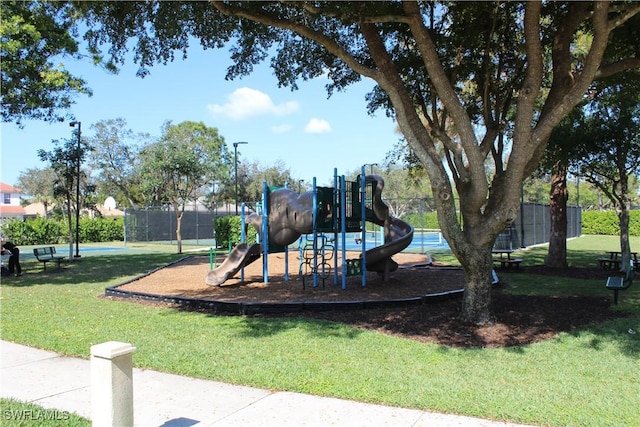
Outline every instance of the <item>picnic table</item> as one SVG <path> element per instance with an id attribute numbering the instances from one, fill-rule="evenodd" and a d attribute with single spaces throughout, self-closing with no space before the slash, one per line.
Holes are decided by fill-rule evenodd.
<path id="1" fill-rule="evenodd" d="M 492 255 L 497 255 L 497 257 L 494 257 L 493 260 L 494 263 L 499 263 L 502 268 L 520 267 L 519 266 L 522 261 L 522 258 L 512 258 L 511 255 L 514 251 L 510 249 L 492 249 Z"/>
<path id="2" fill-rule="evenodd" d="M 622 254 L 620 251 L 606 251 L 607 257 L 602 257 L 597 260 L 601 268 L 609 270 L 616 269 L 620 269 L 620 266 Z M 639 264 L 637 256 L 637 252 L 631 252 L 631 256 L 634 266 L 638 267 Z"/>

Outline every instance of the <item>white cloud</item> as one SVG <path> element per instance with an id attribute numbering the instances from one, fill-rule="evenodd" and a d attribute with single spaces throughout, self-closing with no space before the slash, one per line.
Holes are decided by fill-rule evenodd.
<path id="1" fill-rule="evenodd" d="M 298 110 L 299 104 L 294 101 L 289 101 L 278 105 L 274 104 L 270 96 L 260 91 L 246 87 L 235 89 L 227 98 L 228 102 L 222 105 L 218 104 L 211 104 L 207 105 L 207 109 L 215 116 L 222 115 L 234 120 L 240 120 L 263 115 L 276 115 L 280 116 L 292 113 Z"/>
<path id="2" fill-rule="evenodd" d="M 281 134 L 290 132 L 293 128 L 292 125 L 287 124 L 284 124 L 280 125 L 272 126 L 271 129 L 272 132 L 277 134 Z"/>
<path id="3" fill-rule="evenodd" d="M 304 129 L 306 133 L 330 133 L 332 130 L 330 125 L 328 121 L 321 119 L 316 118 L 312 118 L 307 124 Z"/>

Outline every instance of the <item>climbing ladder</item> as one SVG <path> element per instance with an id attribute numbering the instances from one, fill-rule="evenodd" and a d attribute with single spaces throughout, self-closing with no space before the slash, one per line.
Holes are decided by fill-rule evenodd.
<path id="1" fill-rule="evenodd" d="M 306 289 L 306 280 L 315 278 L 313 285 L 317 286 L 316 280 L 321 279 L 323 290 L 325 287 L 325 280 L 331 276 L 332 267 L 330 261 L 334 258 L 335 246 L 334 247 L 335 240 L 329 237 L 325 233 L 315 235 L 311 234 L 301 236 L 299 248 L 300 252 L 300 267 L 299 274 L 303 282 L 303 289 Z"/>

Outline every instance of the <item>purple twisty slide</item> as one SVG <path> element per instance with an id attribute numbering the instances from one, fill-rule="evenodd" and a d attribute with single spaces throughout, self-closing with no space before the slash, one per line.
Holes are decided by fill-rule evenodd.
<path id="1" fill-rule="evenodd" d="M 281 188 L 270 193 L 269 199 L 270 211 L 268 222 L 268 237 L 270 242 L 279 246 L 286 246 L 294 242 L 303 234 L 309 234 L 313 232 L 313 220 L 312 216 L 313 198 L 313 192 L 299 194 L 287 188 Z M 366 262 L 368 270 L 383 273 L 387 276 L 390 271 L 394 271 L 398 266 L 390 257 L 404 249 L 412 242 L 414 229 L 411 225 L 397 218 L 389 217 L 388 208 L 381 196 L 384 185 L 384 179 L 378 175 L 366 175 L 366 182 L 376 182 L 373 193 L 372 205 L 375 217 L 372 221 L 384 227 L 384 244 L 366 251 Z M 220 285 L 229 278 L 236 274 L 242 267 L 256 260 L 260 255 L 261 249 L 259 244 L 248 245 L 243 243 L 235 247 L 228 257 L 218 268 L 209 272 L 206 277 L 206 283 L 210 285 Z M 255 227 L 259 231 L 261 227 L 262 217 L 252 212 L 248 217 L 247 222 Z M 318 215 L 324 216 L 318 220 L 326 221 L 333 210 L 331 206 L 320 206 Z"/>

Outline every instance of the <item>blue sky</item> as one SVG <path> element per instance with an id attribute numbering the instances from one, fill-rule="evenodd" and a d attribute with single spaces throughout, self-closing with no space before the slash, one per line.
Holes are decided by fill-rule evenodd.
<path id="1" fill-rule="evenodd" d="M 365 80 L 328 99 L 324 87 L 327 82 L 324 78 L 299 83 L 299 90 L 293 92 L 288 88 L 278 88 L 276 79 L 267 63 L 256 67 L 251 76 L 227 82 L 224 78 L 229 62 L 227 49 L 203 51 L 196 43 L 190 50 L 188 59 L 153 67 L 150 75 L 142 79 L 135 76 L 137 67 L 131 63 L 122 68 L 119 74 L 113 75 L 88 63 L 65 61 L 65 65 L 73 74 L 84 78 L 94 93 L 92 97 L 79 96 L 71 111 L 82 124 L 82 135 L 93 136 L 91 125 L 99 121 L 123 117 L 134 132 L 145 132 L 158 137 L 163 123 L 168 120 L 176 124 L 186 120 L 199 121 L 216 128 L 233 151 L 232 143 L 238 141 L 250 142 L 238 147 L 239 160 L 257 161 L 266 166 L 281 159 L 295 177 L 309 183 L 315 176 L 319 184 L 331 184 L 334 167 L 343 175 L 370 163 L 380 163 L 400 138 L 394 122 L 381 111 L 374 117 L 367 115 L 365 95 L 375 84 L 370 80 Z M 52 124 L 28 120 L 23 130 L 10 123 L 1 123 L 2 156 L 0 177 L 2 182 L 15 186 L 20 173 L 26 169 L 47 167 L 37 156 L 38 149 L 50 150 L 54 139 L 70 138 L 73 130 L 67 122 Z"/>

